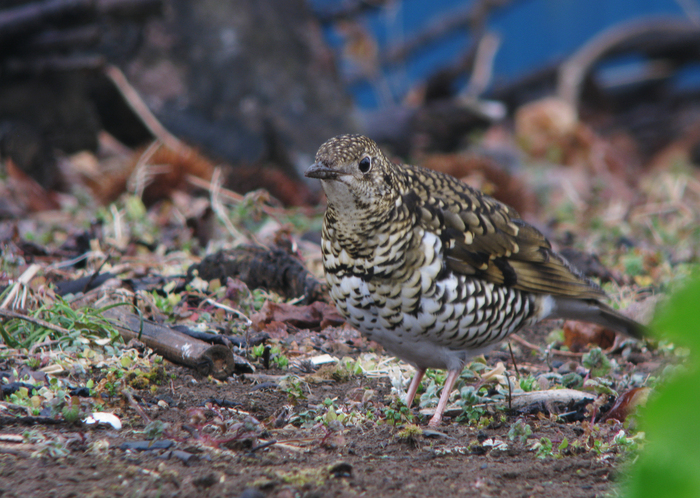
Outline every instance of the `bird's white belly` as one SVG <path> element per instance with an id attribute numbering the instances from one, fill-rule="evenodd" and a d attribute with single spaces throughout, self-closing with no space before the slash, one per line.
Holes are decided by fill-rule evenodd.
<path id="1" fill-rule="evenodd" d="M 384 285 L 362 281 L 359 277 L 347 276 L 339 279 L 338 284 L 331 287 L 331 294 L 341 312 L 352 325 L 370 339 L 379 343 L 390 353 L 418 367 L 425 368 L 458 369 L 472 358 L 488 351 L 513 331 L 536 320 L 529 317 L 530 302 L 522 296 L 508 295 L 510 291 L 488 284 L 466 280 L 463 276 L 453 276 L 438 282 L 429 294 L 421 294 L 419 310 L 415 312 L 415 300 L 401 297 L 401 290 L 389 284 Z"/>
<path id="2" fill-rule="evenodd" d="M 480 280 L 448 272 L 438 280 L 442 267 L 440 238 L 431 233 L 424 233 L 422 248 L 426 256 L 424 264 L 403 281 L 376 279 L 364 280 L 358 276 L 327 274 L 331 295 L 339 310 L 351 324 L 366 336 L 382 345 L 388 352 L 420 368 L 458 369 L 471 358 L 489 350 L 513 331 L 538 320 L 533 314 L 533 302 L 531 297 L 519 291 Z"/>

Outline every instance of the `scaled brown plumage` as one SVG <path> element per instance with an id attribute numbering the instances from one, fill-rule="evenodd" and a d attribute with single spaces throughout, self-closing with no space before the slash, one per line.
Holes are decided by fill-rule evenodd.
<path id="1" fill-rule="evenodd" d="M 321 180 L 328 199 L 322 241 L 324 265 L 333 300 L 346 319 L 364 334 L 380 343 L 390 352 L 418 368 L 407 397 L 409 407 L 426 367 L 450 370 L 432 425 L 439 424 L 451 387 L 468 359 L 489 349 L 513 331 L 545 318 L 571 318 L 592 321 L 638 336 L 642 328 L 597 300 L 605 296 L 601 289 L 570 266 L 566 260 L 555 253 L 543 235 L 521 219 L 515 210 L 449 176 L 419 167 L 391 163 L 372 140 L 360 135 L 342 135 L 323 143 L 306 175 Z"/>

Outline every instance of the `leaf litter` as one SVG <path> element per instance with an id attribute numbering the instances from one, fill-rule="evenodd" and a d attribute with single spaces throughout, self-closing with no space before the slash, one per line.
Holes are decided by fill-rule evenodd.
<path id="1" fill-rule="evenodd" d="M 552 322 L 530 329 L 467 367 L 457 383 L 444 425 L 434 432 L 423 426 L 444 381 L 444 372 L 428 371 L 419 395 L 419 406 L 411 409 L 400 403 L 413 371 L 344 323 L 324 293 L 318 236 L 322 211 L 314 208 L 282 209 L 258 191 L 240 197 L 202 179 L 168 186 L 165 195 L 151 188 L 146 207 L 141 196 L 126 192 L 104 206 L 84 194 L 64 197 L 59 211 L 39 211 L 16 220 L 0 222 L 2 241 L 0 348 L 0 487 L 6 496 L 37 495 L 50 486 L 57 496 L 120 494 L 238 495 L 252 487 L 268 496 L 448 494 L 590 496 L 617 492 L 612 483 L 645 443 L 639 430 L 634 411 L 657 386 L 683 368 L 689 350 L 664 340 L 632 341 L 584 324 Z M 632 182 L 622 173 L 587 174 L 591 151 L 566 150 L 568 167 L 544 163 L 535 152 L 516 182 L 528 191 L 528 213 L 555 243 L 598 258 L 589 273 L 601 280 L 615 307 L 628 310 L 639 320 L 648 321 L 660 297 L 677 289 L 697 265 L 700 242 L 700 181 L 693 166 L 654 168 Z M 289 279 L 268 266 L 274 281 L 260 273 L 220 269 L 238 253 L 269 266 L 284 259 L 294 271 Z M 226 372 L 224 359 L 211 353 L 216 345 L 248 366 Z M 167 352 L 180 342 L 201 352 L 189 362 Z M 146 331 L 163 329 L 177 335 L 149 338 Z M 134 192 L 144 194 L 144 179 L 134 175 Z M 128 314 L 128 325 L 114 320 L 115 313 Z M 625 187 L 617 191 L 604 183 L 608 178 Z M 70 159 L 77 169 L 85 154 Z"/>

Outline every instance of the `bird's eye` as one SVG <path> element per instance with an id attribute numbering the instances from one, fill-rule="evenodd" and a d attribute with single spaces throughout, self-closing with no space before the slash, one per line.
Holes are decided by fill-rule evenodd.
<path id="1" fill-rule="evenodd" d="M 363 173 L 367 173 L 371 169 L 372 163 L 371 158 L 369 157 L 364 157 L 359 163 L 359 170 Z"/>

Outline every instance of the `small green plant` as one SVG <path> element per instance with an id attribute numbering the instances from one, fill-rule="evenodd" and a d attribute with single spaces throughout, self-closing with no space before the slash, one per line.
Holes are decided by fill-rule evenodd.
<path id="1" fill-rule="evenodd" d="M 29 392 L 28 388 L 23 386 L 18 389 L 10 395 L 10 399 L 12 403 L 20 405 L 27 405 L 29 400 Z"/>
<path id="2" fill-rule="evenodd" d="M 457 417 L 456 421 L 459 423 L 466 423 L 469 425 L 474 425 L 478 426 L 481 425 L 482 418 L 485 419 L 489 419 L 488 423 L 485 424 L 488 425 L 491 421 L 490 417 L 486 417 L 486 412 L 485 408 L 472 406 L 473 405 L 463 405 L 463 412 Z"/>
<path id="3" fill-rule="evenodd" d="M 348 420 L 348 415 L 338 408 L 335 404 L 334 399 L 326 398 L 323 403 L 326 408 L 326 413 L 323 415 L 316 418 L 327 426 L 331 426 L 335 424 L 344 425 Z"/>
<path id="4" fill-rule="evenodd" d="M 259 344 L 254 346 L 250 349 L 250 353 L 253 359 L 261 358 L 263 356 L 265 349 L 265 345 L 263 344 Z"/>
<path id="5" fill-rule="evenodd" d="M 561 382 L 564 387 L 571 389 L 578 389 L 582 388 L 584 383 L 583 378 L 578 373 L 574 372 L 568 372 L 562 376 Z"/>
<path id="6" fill-rule="evenodd" d="M 417 447 L 420 439 L 423 433 L 421 428 L 414 424 L 408 424 L 400 431 L 396 434 L 396 438 L 400 441 L 408 445 L 413 448 Z"/>
<path id="7" fill-rule="evenodd" d="M 530 375 L 520 379 L 520 385 L 521 389 L 525 392 L 531 392 L 535 390 L 538 385 L 537 380 L 534 376 Z"/>
<path id="8" fill-rule="evenodd" d="M 611 372 L 612 366 L 610 361 L 603 352 L 601 348 L 597 347 L 592 349 L 582 357 L 582 365 L 589 370 L 592 377 L 601 377 Z"/>
<path id="9" fill-rule="evenodd" d="M 165 432 L 169 428 L 169 424 L 159 420 L 152 420 L 144 429 L 144 435 L 147 439 L 152 440 L 156 440 L 162 438 Z"/>
<path id="10" fill-rule="evenodd" d="M 117 303 L 97 309 L 87 307 L 74 311 L 61 297 L 56 297 L 55 301 L 43 305 L 27 315 L 37 321 L 31 322 L 17 318 L 8 319 L 0 329 L 0 335 L 7 346 L 11 348 L 29 348 L 33 345 L 50 340 L 58 340 L 61 348 L 68 351 L 86 348 L 86 343 L 97 341 L 104 338 L 108 338 L 113 342 L 122 338 L 108 319 L 104 318 L 103 313 L 108 310 L 117 306 L 125 305 L 125 303 Z"/>
<path id="11" fill-rule="evenodd" d="M 595 439 L 591 448 L 591 450 L 599 456 L 609 452 L 611 448 L 610 444 L 606 442 L 601 439 Z"/>
<path id="12" fill-rule="evenodd" d="M 317 410 L 309 409 L 294 415 L 290 418 L 289 423 L 295 426 L 304 428 L 308 429 L 312 427 L 315 423 L 317 418 Z"/>
<path id="13" fill-rule="evenodd" d="M 694 431 L 700 426 L 700 396 L 695 395 L 700 384 L 700 365 L 698 359 L 700 352 L 700 328 L 697 311 L 700 300 L 700 274 L 696 271 L 691 281 L 672 297 L 665 309 L 657 317 L 651 329 L 664 334 L 666 338 L 690 348 L 691 355 L 686 364 L 684 371 L 678 372 L 658 388 L 658 392 L 650 398 L 648 405 L 640 411 L 639 420 L 640 428 L 644 430 L 648 441 L 632 469 L 625 496 L 629 498 L 658 498 L 695 497 L 700 496 L 700 445 Z"/>
<path id="14" fill-rule="evenodd" d="M 177 305 L 183 300 L 180 294 L 168 293 L 163 296 L 159 292 L 155 290 L 151 292 L 151 296 L 155 305 L 161 313 L 169 316 L 173 314 Z"/>
<path id="15" fill-rule="evenodd" d="M 396 400 L 389 406 L 384 408 L 384 414 L 386 423 L 390 425 L 400 425 L 404 423 L 413 423 L 414 417 L 411 413 L 409 408 L 400 400 Z"/>
<path id="16" fill-rule="evenodd" d="M 279 388 L 282 392 L 286 393 L 288 398 L 292 405 L 296 405 L 298 401 L 306 399 L 305 390 L 309 390 L 305 382 L 298 377 L 293 375 L 287 375 L 280 380 L 279 384 Z"/>
<path id="17" fill-rule="evenodd" d="M 484 401 L 473 385 L 465 385 L 460 391 L 460 398 L 456 403 L 462 407 L 463 411 L 455 420 L 459 423 L 466 423 L 473 426 L 484 427 L 488 426 L 493 420 L 491 417 L 486 417 L 487 410 L 482 406 L 476 406 Z"/>
<path id="18" fill-rule="evenodd" d="M 640 444 L 642 443 L 645 437 L 644 433 L 638 433 L 633 436 L 628 436 L 625 430 L 620 430 L 613 439 L 612 445 L 623 453 L 628 454 L 626 453 L 636 454 L 640 448 Z"/>
<path id="19" fill-rule="evenodd" d="M 560 455 L 569 448 L 569 442 L 567 438 L 565 437 L 558 446 L 557 449 Z"/>
<path id="20" fill-rule="evenodd" d="M 526 443 L 529 436 L 532 435 L 532 431 L 529 425 L 525 423 L 523 419 L 520 418 L 514 422 L 509 429 L 508 436 L 511 441 L 515 440 L 516 438 L 519 439 L 522 444 Z"/>
<path id="21" fill-rule="evenodd" d="M 540 459 L 546 459 L 554 456 L 553 447 L 552 441 L 546 437 L 542 437 L 539 441 L 534 443 L 532 446 L 532 450 L 536 452 L 536 457 Z"/>
<path id="22" fill-rule="evenodd" d="M 426 388 L 425 387 L 425 392 L 421 394 L 419 402 L 419 406 L 422 408 L 430 407 L 431 406 L 436 406 L 439 400 L 439 385 L 432 379 Z"/>
<path id="23" fill-rule="evenodd" d="M 79 398 L 75 397 L 71 397 L 70 403 L 65 406 L 62 410 L 62 414 L 67 423 L 73 424 L 77 423 L 81 419 L 80 407 L 80 403 Z"/>
<path id="24" fill-rule="evenodd" d="M 289 360 L 286 356 L 282 354 L 281 349 L 277 346 L 272 347 L 270 352 L 271 360 L 278 368 L 283 370 L 286 369 L 289 364 Z"/>

